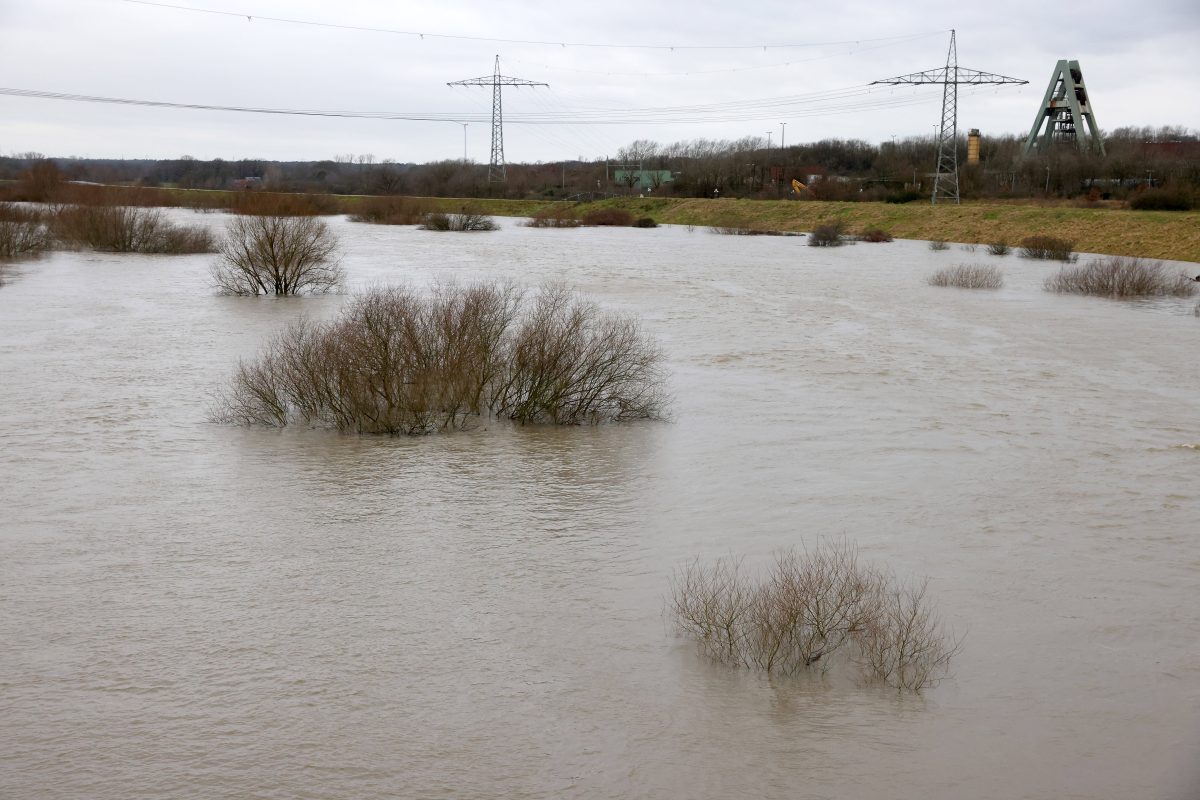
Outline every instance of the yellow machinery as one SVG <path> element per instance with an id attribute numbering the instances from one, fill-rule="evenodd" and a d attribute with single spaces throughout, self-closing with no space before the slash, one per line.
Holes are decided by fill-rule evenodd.
<path id="1" fill-rule="evenodd" d="M 806 188 L 805 184 L 801 183 L 796 178 L 791 181 L 792 188 L 795 193 L 798 194 Z"/>

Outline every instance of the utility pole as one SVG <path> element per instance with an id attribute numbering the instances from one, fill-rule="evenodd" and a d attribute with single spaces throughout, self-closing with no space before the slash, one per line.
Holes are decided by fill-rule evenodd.
<path id="1" fill-rule="evenodd" d="M 781 153 L 785 147 L 785 142 L 786 122 L 781 122 Z"/>
<path id="2" fill-rule="evenodd" d="M 503 147 L 502 86 L 548 86 L 548 84 L 524 79 L 504 76 L 500 73 L 499 62 L 499 55 L 496 55 L 493 75 L 457 81 L 447 83 L 448 86 L 491 86 L 493 90 L 492 129 L 492 142 L 488 176 L 488 182 L 506 182 L 506 171 Z"/>
<path id="3" fill-rule="evenodd" d="M 939 127 L 937 162 L 931 201 L 935 205 L 940 194 L 956 204 L 960 202 L 957 151 L 957 85 L 1012 84 L 1028 84 L 1025 80 L 959 67 L 957 61 L 956 32 L 952 29 L 945 67 L 874 81 L 871 85 L 932 84 L 943 86 L 942 119 Z"/>
<path id="4" fill-rule="evenodd" d="M 766 167 L 769 174 L 771 171 L 771 164 L 772 160 L 771 143 L 772 131 L 766 131 L 767 140 Z M 772 182 L 774 185 L 774 178 L 772 174 Z"/>

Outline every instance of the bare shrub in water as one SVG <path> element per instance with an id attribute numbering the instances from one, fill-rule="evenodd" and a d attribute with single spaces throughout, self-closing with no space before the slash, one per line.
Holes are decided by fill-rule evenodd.
<path id="1" fill-rule="evenodd" d="M 1077 257 L 1073 252 L 1074 245 L 1073 241 L 1045 235 L 1035 235 L 1023 238 L 1021 242 L 1020 256 L 1023 258 L 1045 260 L 1057 260 L 1067 262 L 1073 261 Z"/>
<path id="2" fill-rule="evenodd" d="M 587 226 L 612 226 L 625 227 L 632 226 L 635 220 L 632 214 L 624 209 L 616 208 L 602 208 L 586 211 L 582 217 L 582 225 Z"/>
<path id="3" fill-rule="evenodd" d="M 948 243 L 942 240 L 933 240 L 929 242 L 928 246 L 931 251 L 944 251 L 949 249 Z"/>
<path id="4" fill-rule="evenodd" d="M 1002 239 L 991 243 L 987 246 L 987 252 L 992 255 L 1003 256 L 1009 252 L 1009 247 L 1008 242 Z"/>
<path id="5" fill-rule="evenodd" d="M 808 237 L 808 246 L 829 247 L 840 246 L 845 242 L 843 233 L 844 227 L 841 221 L 830 222 L 816 227 Z"/>
<path id="6" fill-rule="evenodd" d="M 977 289 L 998 289 L 1003 287 L 1003 273 L 996 267 L 960 264 L 956 266 L 939 269 L 927 278 L 927 283 L 932 286 Z"/>
<path id="7" fill-rule="evenodd" d="M 574 228 L 579 227 L 583 224 L 569 209 L 552 208 L 536 211 L 524 225 L 533 228 Z"/>
<path id="8" fill-rule="evenodd" d="M 110 205 L 91 206 L 64 206 L 52 214 L 49 220 L 49 228 L 54 237 L 70 245 L 87 246 L 99 251 L 171 254 L 184 254 L 212 252 L 216 249 L 213 236 L 206 228 L 178 226 L 168 221 L 159 210 Z"/>
<path id="9" fill-rule="evenodd" d="M 50 238 L 47 230 L 42 221 L 42 215 L 36 211 L 6 204 L 0 204 L 0 259 L 5 259 L 37 254 L 50 246 Z"/>
<path id="10" fill-rule="evenodd" d="M 272 341 L 256 361 L 241 364 L 216 416 L 220 420 L 282 427 L 294 423 L 324 425 L 351 433 L 418 434 L 465 428 L 475 419 L 492 415 L 517 421 L 568 424 L 661 416 L 659 350 L 628 318 L 605 313 L 561 288 L 544 288 L 530 303 L 510 284 L 487 284 L 469 287 L 442 287 L 426 298 L 408 289 L 377 289 L 357 299 L 334 322 L 297 322 Z"/>
<path id="11" fill-rule="evenodd" d="M 845 649 L 849 660 L 859 663 L 872 677 L 899 689 L 919 690 L 934 684 L 944 675 L 958 644 L 946 634 L 927 602 L 924 583 L 913 587 L 899 585 L 889 573 L 862 563 L 855 548 L 847 543 L 823 543 L 806 551 L 784 550 L 760 579 L 746 574 L 739 559 L 725 558 L 707 566 L 695 561 L 674 575 L 669 604 L 680 630 L 696 639 L 707 655 L 720 661 L 783 675 L 829 667 L 833 655 Z"/>
<path id="12" fill-rule="evenodd" d="M 1199 284 L 1180 271 L 1165 267 L 1161 262 L 1148 262 L 1140 259 L 1115 256 L 1095 259 L 1082 266 L 1065 267 L 1045 281 L 1045 287 L 1048 291 L 1110 297 L 1114 298 L 1160 296 L 1188 297 L 1196 293 Z"/>
<path id="13" fill-rule="evenodd" d="M 493 396 L 493 413 L 522 423 L 539 422 L 566 424 L 659 417 L 663 409 L 661 351 L 641 330 L 637 320 L 630 316 L 604 312 L 560 286 L 542 287 L 509 344 L 505 377 Z"/>
<path id="14" fill-rule="evenodd" d="M 859 241 L 871 243 L 882 243 L 891 242 L 895 239 L 891 234 L 884 230 L 879 228 L 869 228 L 858 236 Z"/>
<path id="15" fill-rule="evenodd" d="M 757 228 L 753 228 L 734 226 L 713 226 L 709 228 L 711 233 L 722 235 L 747 236 L 780 236 L 789 235 L 782 231 Z"/>
<path id="16" fill-rule="evenodd" d="M 356 213 L 350 216 L 350 221 L 365 223 L 391 225 L 418 225 L 429 211 L 427 204 L 413 198 L 387 196 L 389 197 L 375 197 L 364 200 Z"/>
<path id="17" fill-rule="evenodd" d="M 950 660 L 957 651 L 958 643 L 946 635 L 939 619 L 927 601 L 927 580 L 911 585 L 897 585 L 893 582 L 885 582 L 877 591 L 872 601 L 872 609 L 863 628 L 855 638 L 859 649 L 859 660 L 874 677 L 896 688 L 920 689 L 937 683 L 948 669 Z"/>
<path id="18" fill-rule="evenodd" d="M 221 258 L 211 271 L 219 292 L 236 295 L 293 295 L 305 292 L 323 293 L 338 290 L 345 275 L 337 259 L 338 241 L 324 222 L 312 216 L 282 216 L 249 215 L 236 217 L 229 222 L 227 233 L 219 248 Z"/>
<path id="19" fill-rule="evenodd" d="M 425 230 L 438 231 L 471 232 L 476 231 L 493 231 L 499 228 L 491 217 L 474 211 L 464 211 L 459 213 L 450 213 L 434 212 L 425 214 L 420 227 Z"/>

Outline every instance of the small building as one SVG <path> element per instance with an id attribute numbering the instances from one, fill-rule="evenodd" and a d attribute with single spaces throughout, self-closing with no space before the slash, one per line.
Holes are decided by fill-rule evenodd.
<path id="1" fill-rule="evenodd" d="M 651 190 L 673 181 L 673 176 L 670 170 L 620 170 L 614 170 L 613 179 L 617 184 L 641 191 Z"/>
<path id="2" fill-rule="evenodd" d="M 243 177 L 245 178 L 232 180 L 231 188 L 238 190 L 261 189 L 263 185 L 263 178 L 259 177 Z"/>

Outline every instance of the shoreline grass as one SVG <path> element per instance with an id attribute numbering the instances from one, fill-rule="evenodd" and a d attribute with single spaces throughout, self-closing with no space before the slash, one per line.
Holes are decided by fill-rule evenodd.
<path id="1" fill-rule="evenodd" d="M 652 217 L 660 224 L 761 229 L 800 233 L 830 221 L 842 221 L 847 231 L 879 227 L 898 239 L 930 240 L 987 245 L 998 241 L 1017 242 L 1030 235 L 1047 234 L 1073 241 L 1078 252 L 1194 262 L 1200 262 L 1200 211 L 1141 211 L 1109 207 L 1091 208 L 1009 201 L 968 201 L 960 205 L 916 203 L 904 204 L 809 201 L 684 198 L 613 198 L 584 204 L 562 201 L 404 196 L 429 211 L 458 212 L 466 205 L 486 215 L 531 217 L 540 212 L 577 216 L 589 210 L 612 208 L 622 209 L 636 217 Z M 161 189 L 179 205 L 198 207 L 230 207 L 241 192 L 226 190 Z M 376 197 L 335 195 L 326 213 L 354 214 Z"/>

